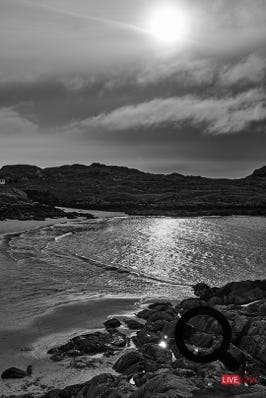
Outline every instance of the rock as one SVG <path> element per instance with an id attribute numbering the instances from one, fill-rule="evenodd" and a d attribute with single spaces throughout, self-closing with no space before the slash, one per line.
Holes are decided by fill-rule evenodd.
<path id="1" fill-rule="evenodd" d="M 196 295 L 210 303 L 212 305 L 217 304 L 222 305 L 226 305 L 235 304 L 240 305 L 252 302 L 266 297 L 266 280 L 259 280 L 257 281 L 249 281 L 233 282 L 226 285 L 220 288 L 211 288 L 204 283 L 200 283 L 194 286 L 194 291 Z"/>
<path id="2" fill-rule="evenodd" d="M 173 308 L 171 302 L 156 302 L 151 304 L 147 307 L 150 309 L 154 309 L 158 311 L 165 311 L 169 309 L 169 308 Z"/>
<path id="3" fill-rule="evenodd" d="M 205 300 L 203 300 L 196 298 L 189 298 L 182 301 L 176 306 L 176 310 L 182 312 L 188 311 L 189 310 L 195 307 L 204 306 L 206 306 L 207 305 Z"/>
<path id="4" fill-rule="evenodd" d="M 26 371 L 20 369 L 15 367 L 12 367 L 7 369 L 1 374 L 1 378 L 4 379 L 14 379 L 23 378 L 32 374 L 32 366 L 28 366 L 26 370 Z"/>
<path id="5" fill-rule="evenodd" d="M 137 370 L 139 364 L 143 362 L 143 356 L 137 351 L 131 351 L 122 355 L 113 366 L 114 370 L 115 370 L 119 373 L 124 373 L 129 374 L 134 370 L 138 371 Z"/>
<path id="6" fill-rule="evenodd" d="M 171 321 L 175 319 L 177 315 L 176 314 L 173 310 L 162 311 L 152 310 L 152 311 L 148 316 L 147 320 L 149 321 L 147 322 L 154 322 L 158 320 L 169 321 Z"/>
<path id="7" fill-rule="evenodd" d="M 170 364 L 172 360 L 172 355 L 168 348 L 162 348 L 159 346 L 155 344 L 146 344 L 146 345 L 140 348 L 142 353 L 145 357 L 161 364 Z"/>
<path id="8" fill-rule="evenodd" d="M 187 359 L 179 353 L 179 357 L 176 356 L 176 360 L 172 363 L 172 368 L 175 369 L 187 369 L 191 370 L 196 371 L 199 365 L 198 364 Z"/>
<path id="9" fill-rule="evenodd" d="M 158 320 L 154 322 L 147 322 L 146 327 L 147 330 L 153 332 L 162 331 L 167 323 L 169 323 L 169 322 L 162 320 Z"/>
<path id="10" fill-rule="evenodd" d="M 106 329 L 113 329 L 117 328 L 121 326 L 121 322 L 116 318 L 111 318 L 104 322 L 104 325 Z"/>
<path id="11" fill-rule="evenodd" d="M 132 319 L 127 319 L 129 320 L 125 320 L 125 322 L 127 325 L 129 329 L 134 330 L 138 330 L 143 328 L 144 326 L 144 325 L 136 320 Z"/>
<path id="12" fill-rule="evenodd" d="M 160 367 L 161 368 L 152 371 L 148 371 L 143 373 L 139 373 L 133 377 L 136 383 L 136 386 L 139 387 L 142 385 L 143 385 L 149 380 L 154 377 L 159 375 L 168 373 L 169 371 L 169 369 Z"/>
<path id="13" fill-rule="evenodd" d="M 55 362 L 59 362 L 63 360 L 64 358 L 64 356 L 60 354 L 53 354 L 50 358 L 51 360 Z"/>
<path id="14" fill-rule="evenodd" d="M 259 378 L 259 382 L 264 386 L 266 386 L 266 377 L 264 376 L 260 376 Z"/>
<path id="15" fill-rule="evenodd" d="M 239 344 L 242 338 L 246 333 L 249 327 L 250 322 L 250 318 L 246 316 L 241 314 L 240 311 L 232 310 L 222 310 L 223 313 L 229 322 L 232 329 L 232 342 L 237 345 Z"/>
<path id="16" fill-rule="evenodd" d="M 163 374 L 156 375 L 149 380 L 137 390 L 136 394 L 136 398 L 153 398 L 157 397 L 168 398 L 192 398 L 195 391 L 199 390 L 191 381 L 178 376 L 172 373 L 161 373 Z"/>
<path id="17" fill-rule="evenodd" d="M 191 377 L 195 377 L 196 375 L 195 371 L 194 371 L 190 369 L 188 369 L 176 368 L 173 373 L 177 375 L 177 376 L 189 378 Z"/>
<path id="18" fill-rule="evenodd" d="M 259 360 L 266 365 L 266 317 L 256 317 L 250 321 L 248 330 L 246 331 L 246 335 L 241 338 L 240 344 L 240 348 L 244 350 L 248 353 L 254 358 Z"/>
<path id="19" fill-rule="evenodd" d="M 205 283 L 202 283 L 202 282 L 193 286 L 194 294 L 202 299 L 206 299 L 210 298 L 213 294 L 213 290 Z"/>
<path id="20" fill-rule="evenodd" d="M 125 347 L 127 343 L 127 336 L 122 333 L 121 333 L 118 331 L 116 331 L 116 332 L 112 334 L 112 337 L 110 342 L 111 346 L 119 348 Z"/>
<path id="21" fill-rule="evenodd" d="M 247 306 L 244 310 L 247 315 L 251 314 L 252 316 L 259 315 L 266 315 L 266 299 L 264 298 Z M 242 310 L 243 312 L 243 309 Z"/>
<path id="22" fill-rule="evenodd" d="M 132 339 L 133 343 L 138 347 L 136 348 L 140 348 L 144 345 L 149 343 L 153 343 L 157 344 L 159 343 L 161 339 L 160 335 L 145 329 L 146 328 L 144 328 L 137 332 L 136 336 L 133 336 Z"/>
<path id="23" fill-rule="evenodd" d="M 149 321 L 150 322 L 154 322 L 158 320 L 170 321 L 176 318 L 177 314 L 173 307 L 172 307 L 171 303 L 156 303 L 153 305 L 149 305 L 149 309 L 145 309 L 141 311 L 137 314 L 138 317 Z"/>
<path id="24" fill-rule="evenodd" d="M 64 345 L 50 349 L 47 353 L 54 355 L 50 358 L 53 360 L 62 360 L 65 356 L 69 357 L 78 356 L 86 354 L 91 355 L 99 353 L 105 353 L 108 355 L 113 354 L 114 351 L 125 346 L 126 344 L 126 336 L 121 333 L 114 330 L 112 334 L 98 332 L 82 335 L 72 338 L 69 342 Z"/>
<path id="25" fill-rule="evenodd" d="M 85 383 L 66 387 L 62 390 L 53 390 L 45 394 L 42 398 L 108 398 L 135 398 L 134 395 L 135 388 L 123 378 L 112 375 L 112 374 L 105 373 L 94 377 L 89 381 Z"/>
<path id="26" fill-rule="evenodd" d="M 137 313 L 137 317 L 141 318 L 145 320 L 147 320 L 149 315 L 153 312 L 152 311 L 148 309 L 145 309 Z"/>

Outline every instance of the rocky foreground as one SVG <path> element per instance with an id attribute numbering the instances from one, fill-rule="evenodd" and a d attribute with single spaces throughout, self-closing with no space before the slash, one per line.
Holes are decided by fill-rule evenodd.
<path id="1" fill-rule="evenodd" d="M 97 332 L 83 335 L 73 338 L 64 345 L 52 348 L 49 352 L 53 361 L 60 361 L 66 358 L 74 358 L 78 361 L 98 353 L 110 358 L 114 358 L 113 368 L 115 372 L 102 374 L 83 384 L 70 386 L 62 390 L 53 390 L 41 396 L 44 398 L 203 398 L 207 397 L 214 398 L 224 397 L 259 398 L 266 397 L 266 280 L 230 283 L 221 288 L 211 288 L 201 282 L 194 287 L 195 297 L 184 300 L 175 306 L 168 302 L 155 302 L 137 314 L 135 319 L 126 320 L 128 328 L 134 331 L 129 339 L 119 329 L 122 320 L 116 319 L 110 319 L 105 322 L 106 333 Z M 230 353 L 235 357 L 240 365 L 240 369 L 234 373 L 246 378 L 246 383 L 230 386 L 221 384 L 221 375 L 231 373 L 220 361 L 204 364 L 198 364 L 190 361 L 183 357 L 178 350 L 174 338 L 174 330 L 180 315 L 190 309 L 201 305 L 214 307 L 225 315 L 231 324 L 232 332 L 232 343 L 229 349 Z M 207 327 L 203 333 L 200 320 L 194 326 L 198 332 L 192 334 L 193 345 L 208 347 L 215 343 L 215 321 L 209 317 Z M 30 398 L 32 395 L 23 395 L 23 398 Z M 252 377 L 254 382 L 249 382 Z"/>

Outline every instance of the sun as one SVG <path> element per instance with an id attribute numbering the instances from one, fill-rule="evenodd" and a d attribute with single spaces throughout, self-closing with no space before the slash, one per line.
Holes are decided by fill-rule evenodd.
<path id="1" fill-rule="evenodd" d="M 173 44 L 183 40 L 186 38 L 188 31 L 188 23 L 186 15 L 182 11 L 177 9 L 173 7 L 164 7 L 157 10 L 152 16 L 149 25 L 148 29 L 151 34 L 159 40 L 164 43 Z"/>

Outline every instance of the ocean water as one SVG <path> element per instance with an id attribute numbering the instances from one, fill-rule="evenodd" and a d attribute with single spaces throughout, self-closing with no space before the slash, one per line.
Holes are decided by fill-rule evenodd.
<path id="1" fill-rule="evenodd" d="M 193 283 L 204 282 L 213 286 L 218 286 L 231 281 L 266 278 L 266 219 L 262 217 L 224 217 L 178 218 L 156 217 L 123 217 L 75 221 L 36 229 L 26 232 L 6 236 L 2 239 L 0 254 L 0 330 L 21 329 L 35 318 L 55 309 L 61 305 L 97 297 L 139 297 L 144 299 L 156 297 L 166 297 L 172 299 L 180 299 L 191 294 Z"/>

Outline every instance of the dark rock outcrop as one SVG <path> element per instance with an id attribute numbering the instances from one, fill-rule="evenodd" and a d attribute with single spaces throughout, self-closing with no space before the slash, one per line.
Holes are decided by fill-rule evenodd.
<path id="1" fill-rule="evenodd" d="M 1 374 L 1 378 L 4 379 L 18 379 L 23 378 L 32 374 L 32 367 L 30 364 L 25 371 L 15 367 L 12 367 L 7 369 Z"/>
<path id="2" fill-rule="evenodd" d="M 233 282 L 228 284 L 223 287 L 219 288 L 210 288 L 206 284 L 200 283 L 194 286 L 195 295 L 206 301 L 210 305 L 228 305 L 233 304 L 240 305 L 248 303 L 265 298 L 266 298 L 266 280 L 261 280 L 263 281 L 257 280 L 259 281 L 253 281 Z"/>
<path id="3" fill-rule="evenodd" d="M 143 328 L 144 325 L 138 321 L 133 319 L 128 319 L 126 320 L 125 321 L 125 322 L 128 328 L 132 330 L 138 330 L 142 328 Z"/>
<path id="4" fill-rule="evenodd" d="M 105 322 L 104 323 L 104 327 L 105 325 L 106 329 L 113 329 L 117 328 L 121 326 L 121 322 L 116 318 L 111 318 L 113 319 L 109 319 Z"/>
<path id="5" fill-rule="evenodd" d="M 121 333 L 117 332 L 112 333 L 112 335 L 108 333 L 95 332 L 95 333 L 86 334 L 72 338 L 69 342 L 64 345 L 50 349 L 47 353 L 52 355 L 51 359 L 57 361 L 58 361 L 66 357 L 80 356 L 86 354 L 91 355 L 99 353 L 107 353 L 112 354 L 116 350 L 120 349 L 126 345 L 126 336 Z"/>

